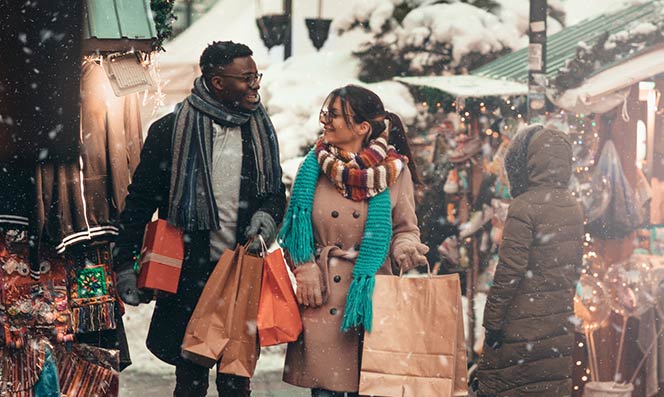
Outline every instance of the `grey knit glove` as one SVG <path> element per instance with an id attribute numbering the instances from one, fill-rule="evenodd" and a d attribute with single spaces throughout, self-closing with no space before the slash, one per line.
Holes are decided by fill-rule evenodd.
<path id="1" fill-rule="evenodd" d="M 116 273 L 116 286 L 118 294 L 124 303 L 133 306 L 138 306 L 142 301 L 142 297 L 137 285 L 137 277 L 136 272 L 132 269 L 127 269 Z"/>
<path id="2" fill-rule="evenodd" d="M 272 243 L 276 237 L 277 231 L 277 225 L 271 215 L 263 211 L 258 211 L 252 216 L 249 227 L 245 230 L 245 236 L 248 238 L 255 238 L 260 234 L 268 245 Z M 261 248 L 260 240 L 256 238 L 248 248 L 250 252 L 259 252 Z"/>

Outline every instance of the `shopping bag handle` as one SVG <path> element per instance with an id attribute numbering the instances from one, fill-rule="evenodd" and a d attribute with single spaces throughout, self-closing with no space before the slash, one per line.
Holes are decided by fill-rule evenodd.
<path id="1" fill-rule="evenodd" d="M 257 236 L 249 238 L 245 244 L 244 243 L 243 248 L 247 251 L 250 245 L 257 239 L 259 239 L 261 243 L 261 250 L 260 257 L 264 257 L 263 258 L 267 257 L 268 253 L 268 248 L 266 243 L 262 236 L 259 233 Z"/>
<path id="2" fill-rule="evenodd" d="M 259 239 L 261 243 L 262 251 L 263 256 L 266 257 L 268 253 L 268 248 L 266 243 L 264 239 L 261 234 L 256 235 Z"/>
<path id="3" fill-rule="evenodd" d="M 427 264 L 427 273 L 429 278 L 432 278 L 431 266 L 430 265 L 428 261 L 427 260 L 426 266 Z M 400 266 L 399 277 L 403 277 L 403 267 L 402 269 Z"/>

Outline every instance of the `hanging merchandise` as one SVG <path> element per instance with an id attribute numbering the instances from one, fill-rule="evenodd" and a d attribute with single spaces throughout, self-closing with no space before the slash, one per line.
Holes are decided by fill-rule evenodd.
<path id="1" fill-rule="evenodd" d="M 55 338 L 59 342 L 72 340 L 70 319 L 71 315 L 68 304 L 65 262 L 61 256 L 42 250 L 40 261 L 40 280 L 34 280 L 29 273 L 29 247 L 26 230 L 20 229 L 0 230 L 0 321 L 2 332 L 0 342 L 9 347 L 18 348 L 24 347 L 29 339 L 42 335 Z"/>
<path id="2" fill-rule="evenodd" d="M 117 303 L 115 285 L 111 271 L 112 265 L 110 247 L 106 244 L 96 246 L 84 247 L 73 247 L 67 255 L 69 260 L 68 275 L 73 328 L 76 333 L 83 333 L 113 329 L 116 329 L 115 307 Z"/>
<path id="3" fill-rule="evenodd" d="M 620 158 L 612 141 L 608 140 L 605 144 L 596 168 L 597 176 L 601 175 L 609 182 L 611 199 L 605 212 L 595 220 L 587 225 L 588 230 L 597 237 L 604 239 L 620 239 L 625 237 L 638 228 L 642 221 L 636 206 L 634 193 L 622 169 Z"/>
<path id="4" fill-rule="evenodd" d="M 476 137 L 472 137 L 472 138 L 462 134 L 457 137 L 457 145 L 455 149 L 449 154 L 449 161 L 455 163 L 462 162 L 468 160 L 477 154 L 481 152 L 482 147 L 482 143 L 480 139 Z"/>
<path id="5" fill-rule="evenodd" d="M 79 343 L 72 345 L 70 349 L 59 349 L 56 354 L 58 358 L 57 363 L 60 387 L 63 396 L 85 396 L 114 397 L 118 396 L 119 380 L 119 354 L 117 350 L 110 350 Z"/>
<path id="6" fill-rule="evenodd" d="M 598 219 L 607 209 L 611 200 L 611 187 L 609 181 L 598 167 L 593 173 L 585 172 L 576 172 L 570 177 L 569 189 L 583 207 L 585 216 L 587 222 L 592 222 Z"/>
<path id="7" fill-rule="evenodd" d="M 0 396 L 15 397 L 53 397 L 60 396 L 56 366 L 52 348 L 46 339 L 37 339 L 20 349 L 14 349 L 7 347 L 0 347 Z"/>

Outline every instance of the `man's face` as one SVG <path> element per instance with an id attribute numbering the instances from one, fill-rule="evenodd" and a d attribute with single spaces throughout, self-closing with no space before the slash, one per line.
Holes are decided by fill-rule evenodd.
<path id="1" fill-rule="evenodd" d="M 258 92 L 260 88 L 260 79 L 256 79 L 257 75 L 257 67 L 255 62 L 251 56 L 236 58 L 229 64 L 219 68 L 215 76 L 210 79 L 214 96 L 228 107 L 251 111 L 257 108 L 260 102 L 260 96 Z"/>

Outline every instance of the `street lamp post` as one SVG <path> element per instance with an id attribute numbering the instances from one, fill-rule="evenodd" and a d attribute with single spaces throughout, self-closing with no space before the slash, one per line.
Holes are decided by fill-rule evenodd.
<path id="1" fill-rule="evenodd" d="M 547 0 L 530 0 L 529 46 L 528 67 L 528 120 L 530 123 L 540 121 L 545 112 L 546 104 L 546 89 L 547 85 L 546 76 L 546 56 Z"/>
<path id="2" fill-rule="evenodd" d="M 293 28 L 292 0 L 284 0 L 283 5 L 286 15 L 288 19 L 288 25 L 285 38 L 284 45 L 284 60 L 288 59 L 292 54 L 292 34 Z"/>

